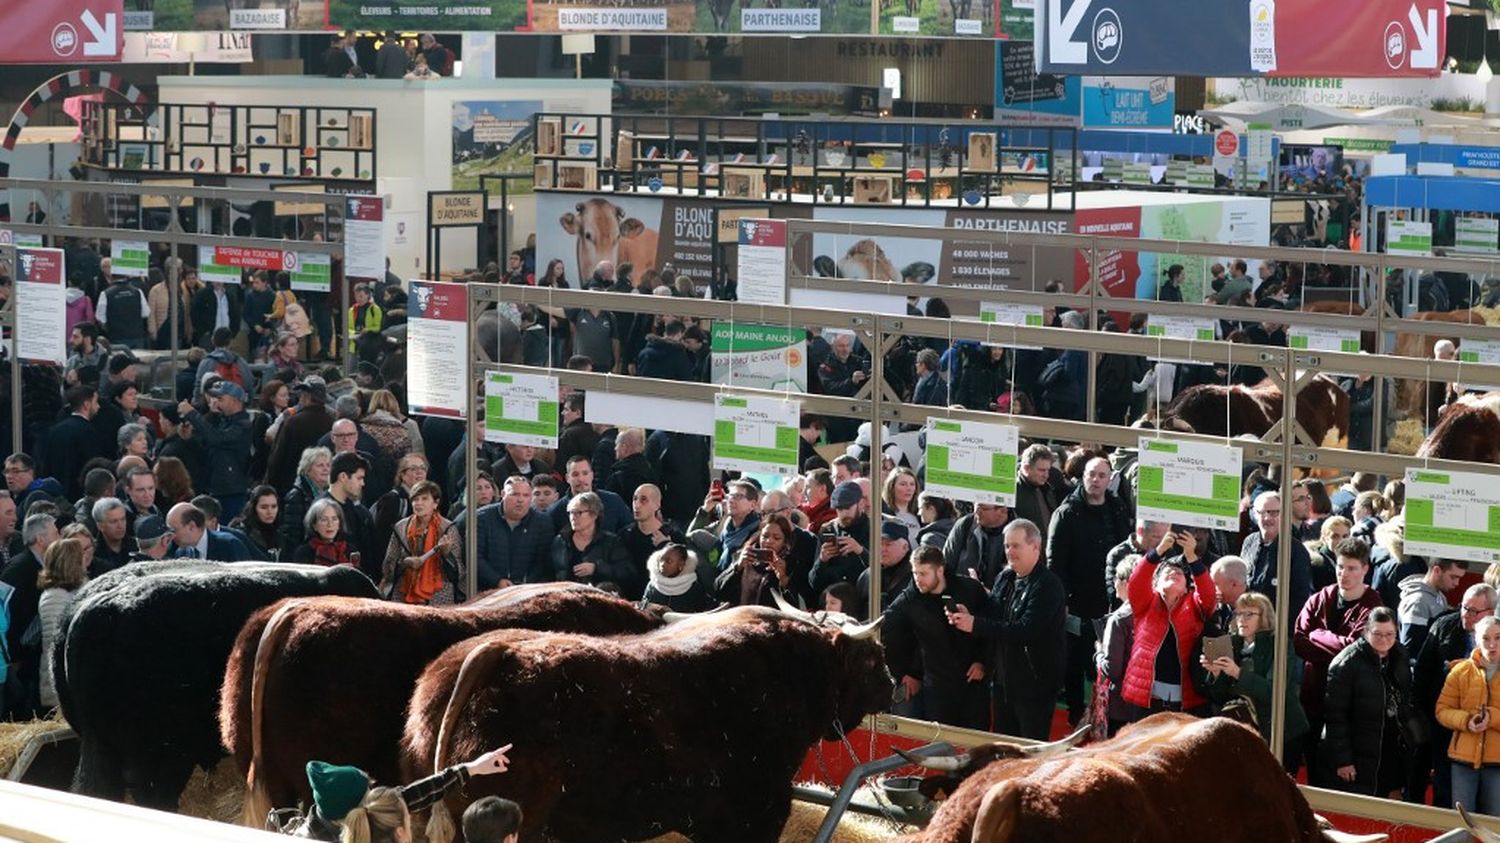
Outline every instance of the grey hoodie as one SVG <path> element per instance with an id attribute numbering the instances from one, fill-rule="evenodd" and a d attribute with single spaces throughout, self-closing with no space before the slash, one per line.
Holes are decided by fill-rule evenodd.
<path id="1" fill-rule="evenodd" d="M 1425 575 L 1413 574 L 1402 579 L 1399 584 L 1400 597 L 1397 612 L 1400 629 L 1400 641 L 1409 654 L 1417 652 L 1425 638 L 1431 623 L 1440 615 L 1450 609 L 1444 594 L 1425 582 Z"/>
<path id="2" fill-rule="evenodd" d="M 242 378 L 241 384 L 253 401 L 255 381 L 249 365 L 244 359 L 228 348 L 219 348 L 210 352 L 199 365 L 194 379 L 193 400 L 197 401 L 202 397 L 203 381 L 207 375 L 214 372 L 219 364 L 237 367 Z"/>

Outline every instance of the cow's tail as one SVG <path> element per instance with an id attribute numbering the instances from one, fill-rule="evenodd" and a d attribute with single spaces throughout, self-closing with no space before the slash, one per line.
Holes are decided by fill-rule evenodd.
<path id="1" fill-rule="evenodd" d="M 482 666 L 483 657 L 499 649 L 502 645 L 492 642 L 483 642 L 473 648 L 465 657 L 456 677 L 436 735 L 433 753 L 433 772 L 439 772 L 446 768 L 451 754 L 449 744 L 456 729 L 458 717 L 467 704 L 484 673 Z M 456 829 L 450 813 L 444 801 L 440 800 L 432 806 L 425 832 L 429 843 L 452 843 Z"/>
<path id="2" fill-rule="evenodd" d="M 263 628 L 256 650 L 251 683 L 251 759 L 246 776 L 246 793 L 242 815 L 242 824 L 255 828 L 263 828 L 272 806 L 263 768 L 262 750 L 264 745 L 263 728 L 265 719 L 264 702 L 266 683 L 272 660 L 283 646 L 291 625 L 293 610 L 301 606 L 302 600 L 289 600 L 282 604 Z"/>

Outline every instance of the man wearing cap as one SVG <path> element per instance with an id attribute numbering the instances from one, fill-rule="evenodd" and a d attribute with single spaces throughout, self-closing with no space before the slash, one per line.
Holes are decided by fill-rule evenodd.
<path id="1" fill-rule="evenodd" d="M 274 439 L 268 461 L 265 482 L 285 494 L 294 480 L 298 461 L 306 448 L 315 446 L 323 435 L 330 432 L 335 419 L 327 407 L 328 395 L 326 383 L 320 376 L 310 375 L 296 389 L 299 400 L 295 414 L 283 421 Z"/>
<path id="2" fill-rule="evenodd" d="M 824 589 L 837 582 L 855 583 L 860 573 L 868 567 L 869 554 L 865 546 L 870 530 L 869 520 L 861 508 L 864 497 L 859 485 L 853 481 L 845 481 L 835 487 L 829 503 L 835 512 L 835 518 L 824 524 L 819 533 L 819 551 L 809 577 L 814 592 L 821 595 Z"/>
<path id="3" fill-rule="evenodd" d="M 180 402 L 178 412 L 191 423 L 205 453 L 208 477 L 204 490 L 218 500 L 224 513 L 231 518 L 243 511 L 248 483 L 247 471 L 251 454 L 251 422 L 245 407 L 248 397 L 241 386 L 229 380 L 222 380 L 208 392 L 208 402 L 212 412 L 206 417 L 188 402 Z"/>
<path id="4" fill-rule="evenodd" d="M 881 608 L 883 612 L 911 581 L 911 571 L 908 558 L 911 551 L 910 532 L 904 524 L 893 519 L 883 519 L 881 529 L 880 554 L 879 558 L 881 581 Z M 859 574 L 856 587 L 861 597 L 868 597 L 870 572 L 868 568 Z"/>
<path id="5" fill-rule="evenodd" d="M 252 560 L 255 554 L 232 534 L 222 530 L 209 530 L 206 513 L 189 503 L 178 503 L 170 509 L 167 516 L 167 528 L 171 532 L 176 549 L 172 555 L 177 558 L 234 562 Z"/>
<path id="6" fill-rule="evenodd" d="M 172 535 L 161 516 L 155 513 L 139 517 L 135 523 L 135 538 L 137 549 L 131 556 L 131 562 L 158 561 L 166 558 L 173 547 L 171 540 Z"/>

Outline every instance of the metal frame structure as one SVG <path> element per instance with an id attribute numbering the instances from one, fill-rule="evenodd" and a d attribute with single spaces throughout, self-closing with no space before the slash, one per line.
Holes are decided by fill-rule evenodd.
<path id="1" fill-rule="evenodd" d="M 1094 375 L 1099 353 L 1260 366 L 1284 392 L 1282 417 L 1260 441 L 1173 433 L 1170 438 L 1240 448 L 1246 461 L 1280 466 L 1283 499 L 1289 500 L 1297 468 L 1360 470 L 1400 476 L 1411 466 L 1500 476 L 1500 467 L 1382 453 L 1381 409 L 1384 378 L 1500 383 L 1500 365 L 1495 365 L 1140 336 L 1098 331 L 1100 309 L 1250 321 L 1265 320 L 1265 309 L 1117 299 L 1104 295 L 1098 277 L 1099 255 L 1116 250 L 1348 265 L 1368 288 L 1366 312 L 1357 316 L 1277 310 L 1276 322 L 1375 332 L 1382 346 L 1394 331 L 1493 339 L 1498 329 L 1484 325 L 1438 324 L 1399 317 L 1385 301 L 1387 269 L 1484 273 L 1500 271 L 1500 260 L 1398 257 L 1308 249 L 1254 247 L 1070 235 L 1050 236 L 789 219 L 789 252 L 800 235 L 822 232 L 865 238 L 888 236 L 996 244 L 1014 248 L 1082 249 L 1093 274 L 1078 294 L 1060 295 L 1021 291 L 907 285 L 800 276 L 788 259 L 787 287 L 908 296 L 916 290 L 945 297 L 1086 309 L 1090 330 L 1000 325 L 967 319 L 940 319 L 691 299 L 660 299 L 629 294 L 516 286 L 470 287 L 470 320 L 493 302 L 657 313 L 666 308 L 679 317 L 850 330 L 870 352 L 872 371 L 867 383 L 851 398 L 753 389 L 491 363 L 470 346 L 475 383 L 489 370 L 549 374 L 567 386 L 633 396 L 711 402 L 717 393 L 795 399 L 809 412 L 871 421 L 871 454 L 881 454 L 884 423 L 924 424 L 930 416 L 1014 424 L 1024 437 L 1136 448 L 1145 435 L 1163 435 L 1126 426 L 903 404 L 884 382 L 883 359 L 892 346 L 904 336 L 975 340 L 986 344 L 1080 350 L 1089 354 L 1088 418 L 1095 418 Z M 1343 450 L 1314 441 L 1296 419 L 1296 397 L 1302 386 L 1322 371 L 1371 375 L 1377 379 L 1374 452 Z M 1453 812 L 1307 789 L 1318 809 L 1439 828 L 1453 827 Z M 1285 681 L 1291 649 L 1287 635 L 1276 636 L 1275 685 Z M 1279 544 L 1277 579 L 1290 581 L 1290 542 Z M 880 566 L 870 565 L 870 606 L 880 606 Z M 470 594 L 478 586 L 472 534 L 467 543 Z M 1285 695 L 1273 692 L 1273 723 L 1284 723 Z M 871 460 L 871 489 L 884 487 L 881 460 Z M 867 548 L 879 547 L 879 519 L 872 519 Z M 877 723 L 907 723 L 917 731 L 931 726 L 897 718 L 877 718 Z M 1279 728 L 1272 733 L 1271 748 L 1279 757 L 1284 745 Z M 1291 507 L 1283 507 L 1282 535 L 1290 535 Z M 472 477 L 476 450 L 470 447 L 465 464 Z M 943 738 L 952 739 L 954 730 L 943 726 Z"/>

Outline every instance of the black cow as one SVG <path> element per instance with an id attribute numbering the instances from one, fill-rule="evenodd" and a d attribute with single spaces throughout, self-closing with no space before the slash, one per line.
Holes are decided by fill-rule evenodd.
<path id="1" fill-rule="evenodd" d="M 261 563 L 226 564 L 198 561 L 134 563 L 86 583 L 60 625 L 58 642 L 51 656 L 61 710 L 81 741 L 81 755 L 72 790 L 85 795 L 121 800 L 129 788 L 137 804 L 175 812 L 182 790 L 196 765 L 211 769 L 223 756 L 217 725 L 217 705 L 229 655 L 239 631 L 253 612 L 287 596 L 333 595 L 379 598 L 373 583 L 355 568 Z"/>

